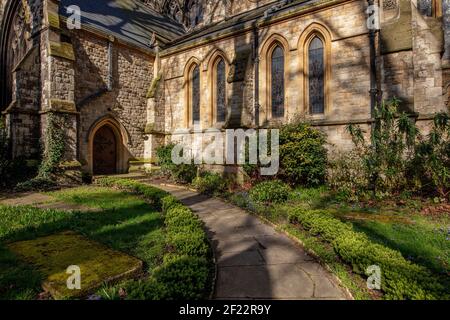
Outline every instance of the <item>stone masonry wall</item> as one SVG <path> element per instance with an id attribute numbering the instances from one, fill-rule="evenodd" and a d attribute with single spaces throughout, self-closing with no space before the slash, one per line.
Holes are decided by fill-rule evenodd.
<path id="1" fill-rule="evenodd" d="M 350 138 L 345 131 L 347 121 L 359 121 L 363 123 L 370 118 L 370 101 L 368 92 L 370 88 L 369 69 L 369 51 L 365 12 L 365 2 L 353 1 L 340 6 L 332 7 L 280 22 L 260 29 L 259 34 L 260 49 L 276 34 L 287 41 L 289 58 L 287 62 L 286 101 L 287 115 L 285 121 L 301 116 L 306 117 L 303 97 L 305 93 L 302 85 L 303 73 L 301 67 L 304 55 L 299 49 L 299 40 L 307 28 L 314 24 L 319 24 L 327 29 L 331 36 L 330 46 L 331 52 L 330 62 L 331 68 L 329 85 L 330 101 L 326 114 L 317 120 L 322 123 L 320 128 L 329 134 L 329 142 L 346 148 L 351 144 Z M 168 56 L 163 56 L 162 60 L 164 100 L 164 107 L 166 111 L 165 124 L 165 131 L 168 132 L 185 127 L 185 68 L 194 61 L 201 63 L 201 120 L 203 128 L 208 128 L 211 110 L 211 92 L 208 79 L 211 75 L 208 65 L 210 57 L 219 49 L 232 62 L 236 52 L 244 47 L 251 48 L 253 40 L 252 32 L 233 38 L 220 39 Z M 243 115 L 241 125 L 254 125 L 254 88 L 253 61 L 251 52 L 245 74 L 245 80 L 237 84 L 227 83 L 228 98 L 228 107 L 239 109 L 239 104 Z M 326 127 L 326 122 L 335 122 L 334 126 Z M 261 64 L 259 82 L 267 81 L 261 76 Z M 239 98 L 232 97 L 234 92 L 238 92 Z M 260 103 L 265 102 L 260 93 Z M 266 105 L 262 104 L 259 108 L 264 109 Z"/>
<path id="2" fill-rule="evenodd" d="M 108 40 L 84 31 L 79 31 L 71 36 L 74 44 L 76 61 L 75 72 L 75 97 L 77 108 L 80 113 L 79 120 L 79 158 L 84 166 L 88 161 L 88 139 L 91 129 L 96 122 L 105 117 L 111 117 L 120 123 L 126 131 L 127 136 L 123 140 L 128 140 L 126 160 L 144 157 L 144 133 L 147 116 L 146 111 L 147 101 L 146 96 L 153 77 L 153 58 L 139 50 L 132 49 L 116 42 L 113 45 L 113 86 L 112 91 L 106 91 L 108 75 Z"/>
<path id="3" fill-rule="evenodd" d="M 6 115 L 9 131 L 13 144 L 12 157 L 38 158 L 40 149 L 39 146 L 39 133 L 40 123 L 38 113 L 40 109 L 41 82 L 40 73 L 40 56 L 38 48 L 40 43 L 39 32 L 41 28 L 42 10 L 42 1 L 38 0 L 24 0 L 18 4 L 20 17 L 19 19 L 14 19 L 15 25 L 10 27 L 13 32 L 14 37 L 10 39 L 7 46 L 12 64 L 7 68 L 14 68 L 6 71 L 12 75 L 12 102 L 9 106 L 0 106 L 3 110 L 7 107 Z M 2 1 L 2 11 L 6 5 L 6 1 Z"/>

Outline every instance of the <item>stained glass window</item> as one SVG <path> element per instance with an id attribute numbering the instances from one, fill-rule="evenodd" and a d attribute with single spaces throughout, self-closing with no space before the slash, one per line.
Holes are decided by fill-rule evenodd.
<path id="1" fill-rule="evenodd" d="M 316 36 L 312 41 L 309 48 L 309 94 L 310 114 L 323 114 L 325 106 L 324 101 L 324 73 L 325 75 L 324 66 L 324 48 L 323 43 L 321 39 Z"/>
<path id="2" fill-rule="evenodd" d="M 216 104 L 217 122 L 224 122 L 226 119 L 226 74 L 225 63 L 222 58 L 218 63 L 216 68 Z"/>
<path id="3" fill-rule="evenodd" d="M 191 85 L 192 95 L 191 100 L 192 120 L 193 124 L 196 122 L 200 121 L 200 74 L 199 67 L 197 66 L 193 69 L 192 74 L 192 81 Z"/>
<path id="4" fill-rule="evenodd" d="M 271 63 L 271 95 L 272 117 L 284 117 L 285 86 L 284 55 L 283 49 L 278 45 L 274 50 L 272 54 Z"/>

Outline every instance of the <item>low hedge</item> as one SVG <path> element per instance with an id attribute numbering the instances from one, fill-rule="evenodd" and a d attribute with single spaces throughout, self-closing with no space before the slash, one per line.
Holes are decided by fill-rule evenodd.
<path id="1" fill-rule="evenodd" d="M 193 180 L 193 186 L 197 189 L 199 193 L 209 195 L 220 195 L 227 190 L 227 182 L 220 174 L 209 172 L 204 172 L 198 177 Z"/>
<path id="2" fill-rule="evenodd" d="M 96 182 L 103 186 L 113 187 L 142 196 L 154 206 L 163 212 L 167 238 L 167 251 L 163 258 L 163 264 L 151 272 L 151 277 L 143 281 L 128 282 L 125 288 L 129 299 L 165 299 L 169 300 L 176 299 L 198 299 L 205 298 L 209 292 L 207 288 L 211 267 L 211 256 L 210 249 L 202 223 L 192 211 L 167 192 L 137 181 L 126 179 L 108 177 L 100 179 Z"/>
<path id="3" fill-rule="evenodd" d="M 259 183 L 252 188 L 249 193 L 250 199 L 255 202 L 270 204 L 273 203 L 282 203 L 288 200 L 290 189 L 288 185 L 283 182 L 279 180 L 270 180 L 264 181 Z"/>
<path id="4" fill-rule="evenodd" d="M 382 274 L 381 288 L 386 299 L 446 299 L 450 298 L 448 290 L 440 281 L 440 279 L 433 275 L 424 267 L 414 264 L 403 257 L 400 252 L 394 250 L 373 242 L 364 234 L 353 230 L 352 226 L 337 219 L 328 212 L 321 210 L 309 210 L 298 208 L 294 208 L 289 214 L 289 221 L 292 223 L 299 223 L 310 232 L 316 235 L 320 235 L 323 239 L 331 243 L 334 249 L 344 261 L 352 265 L 354 272 L 365 276 L 366 269 L 372 265 L 376 265 L 380 267 Z"/>

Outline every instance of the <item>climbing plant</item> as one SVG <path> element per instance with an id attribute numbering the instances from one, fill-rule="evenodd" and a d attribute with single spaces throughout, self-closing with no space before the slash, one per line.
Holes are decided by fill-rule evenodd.
<path id="1" fill-rule="evenodd" d="M 0 178 L 0 185 L 5 185 L 9 174 L 9 170 L 11 165 L 10 152 L 10 144 L 6 128 L 4 124 L 4 120 L 1 116 L 0 121 Z"/>
<path id="2" fill-rule="evenodd" d="M 45 141 L 44 140 L 43 156 L 41 164 L 39 168 L 38 178 L 49 178 L 55 173 L 57 169 L 59 164 L 63 158 L 65 151 L 65 134 L 64 129 L 67 118 L 65 115 L 56 116 L 54 113 L 49 113 L 47 120 L 47 129 L 44 137 Z"/>

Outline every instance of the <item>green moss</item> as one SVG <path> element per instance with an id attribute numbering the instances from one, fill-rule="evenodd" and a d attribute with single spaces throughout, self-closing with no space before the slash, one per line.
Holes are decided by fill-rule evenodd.
<path id="1" fill-rule="evenodd" d="M 154 131 L 155 124 L 153 123 L 148 123 L 145 128 L 144 130 L 145 134 L 152 134 Z"/>
<path id="2" fill-rule="evenodd" d="M 47 13 L 48 15 L 48 20 L 49 24 L 51 27 L 59 29 L 60 28 L 60 24 L 59 15 L 56 13 L 48 11 Z"/>
<path id="3" fill-rule="evenodd" d="M 9 249 L 24 260 L 38 269 L 45 278 L 43 285 L 44 289 L 49 291 L 54 298 L 58 299 L 85 296 L 103 284 L 109 282 L 138 274 L 142 271 L 142 262 L 135 258 L 109 248 L 96 242 L 90 240 L 80 235 L 70 232 L 62 233 L 27 241 L 13 243 L 8 245 Z M 73 265 L 79 266 L 81 271 L 81 290 L 71 290 L 67 288 L 67 280 L 70 275 L 66 273 L 67 268 Z"/>
<path id="4" fill-rule="evenodd" d="M 59 168 L 60 167 L 64 169 L 73 168 L 77 168 L 82 166 L 80 162 L 75 160 L 73 161 L 65 161 L 59 164 Z"/>
<path id="5" fill-rule="evenodd" d="M 148 90 L 147 94 L 147 98 L 155 98 L 156 92 L 157 89 L 161 80 L 162 76 L 162 74 L 160 73 L 154 78 Z"/>
<path id="6" fill-rule="evenodd" d="M 72 44 L 55 42 L 50 41 L 49 44 L 49 54 L 52 56 L 56 56 L 64 58 L 73 61 L 75 61 L 75 57 L 74 50 Z"/>

